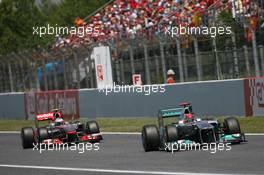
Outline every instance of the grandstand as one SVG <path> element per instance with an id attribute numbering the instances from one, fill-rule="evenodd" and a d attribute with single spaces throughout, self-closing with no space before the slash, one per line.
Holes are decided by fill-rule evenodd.
<path id="1" fill-rule="evenodd" d="M 138 1 L 134 0 L 128 1 L 116 0 L 109 3 L 94 14 L 86 18 L 87 24 L 86 22 L 85 27 L 91 27 L 98 26 L 101 30 L 100 35 L 96 34 L 87 35 L 83 37 L 73 36 L 68 37 L 65 41 L 68 44 L 74 47 L 78 47 L 78 44 L 87 42 L 88 44 L 92 42 L 100 42 L 113 39 L 117 40 L 122 38 L 131 39 L 136 38 L 134 37 L 161 36 L 164 32 L 164 27 L 169 26 L 175 26 L 179 25 L 186 26 L 207 26 L 213 25 L 213 20 L 223 11 L 227 11 L 231 12 L 234 19 L 239 23 L 243 23 L 250 22 L 252 28 L 256 28 L 257 22 L 262 14 L 259 14 L 262 8 L 262 1 L 259 5 L 257 2 L 245 0 L 241 1 L 208 0 L 194 0 L 190 1 L 184 0 L 175 1 L 167 0 L 162 1 L 156 0 L 151 1 L 143 0 Z"/>

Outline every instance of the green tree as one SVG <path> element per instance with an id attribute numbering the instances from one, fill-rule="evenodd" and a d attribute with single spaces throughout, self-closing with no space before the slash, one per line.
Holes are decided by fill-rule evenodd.
<path id="1" fill-rule="evenodd" d="M 33 35 L 33 27 L 43 26 L 47 26 L 47 24 L 54 26 L 57 24 L 59 26 L 73 26 L 75 18 L 78 17 L 84 18 L 90 14 L 108 1 L 109 0 L 66 0 L 55 3 L 51 0 L 43 0 L 41 5 L 37 5 L 35 0 L 2 0 L 0 3 L 0 54 L 4 55 L 12 52 L 16 52 L 24 50 L 31 50 L 35 48 L 42 47 L 46 47 L 54 42 L 54 36 L 50 35 L 45 35 L 44 37 L 40 37 L 37 35 Z"/>
<path id="2" fill-rule="evenodd" d="M 15 52 L 29 48 L 31 48 L 35 45 L 37 41 L 32 37 L 32 26 L 40 25 L 40 22 L 44 20 L 44 17 L 36 6 L 34 0 L 3 0 L 0 4 L 0 39 L 1 43 L 0 52 L 1 54 L 5 54 L 11 52 Z"/>

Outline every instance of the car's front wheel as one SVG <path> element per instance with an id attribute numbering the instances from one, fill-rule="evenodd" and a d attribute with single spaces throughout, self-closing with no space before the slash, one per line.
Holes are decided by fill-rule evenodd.
<path id="1" fill-rule="evenodd" d="M 87 134 L 91 134 L 100 133 L 100 131 L 98 123 L 95 121 L 88 121 L 86 124 L 86 130 Z"/>
<path id="2" fill-rule="evenodd" d="M 226 134 L 234 134 L 241 133 L 240 125 L 237 119 L 233 117 L 228 117 L 230 118 L 226 118 L 224 121 L 224 124 L 223 124 L 225 131 L 224 129 L 225 133 Z"/>
<path id="3" fill-rule="evenodd" d="M 33 128 L 31 127 L 25 127 L 21 129 L 21 133 L 22 145 L 24 149 L 31 148 L 33 148 L 33 143 L 35 143 L 34 132 Z"/>
<path id="4" fill-rule="evenodd" d="M 160 145 L 160 141 L 159 132 L 157 126 L 153 125 L 145 125 L 142 130 L 142 141 L 143 147 L 146 152 L 151 151 L 155 151 L 159 150 Z"/>

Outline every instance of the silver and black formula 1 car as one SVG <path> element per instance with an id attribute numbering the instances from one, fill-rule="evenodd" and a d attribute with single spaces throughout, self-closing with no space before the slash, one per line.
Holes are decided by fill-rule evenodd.
<path id="1" fill-rule="evenodd" d="M 88 142 L 93 143 L 102 141 L 102 136 L 100 133 L 99 127 L 96 121 L 87 121 L 86 125 L 78 121 L 72 122 L 65 122 L 62 115 L 61 110 L 56 109 L 51 112 L 40 114 L 37 115 L 35 119 L 35 128 L 29 127 L 25 127 L 21 129 L 21 133 L 22 145 L 24 149 L 29 148 L 33 148 L 34 144 L 56 144 L 71 143 Z M 40 121 L 46 121 L 49 123 L 44 126 L 40 126 Z"/>
<path id="2" fill-rule="evenodd" d="M 203 120 L 199 118 L 194 117 L 192 106 L 188 103 L 181 103 L 180 107 L 169 109 L 160 110 L 158 116 L 158 122 L 159 126 L 153 125 L 147 125 L 143 126 L 142 133 L 142 141 L 143 147 L 145 151 L 153 151 L 169 149 L 167 145 L 185 143 L 183 144 L 197 143 L 201 144 L 216 143 L 240 143 L 246 141 L 245 136 L 241 131 L 239 123 L 237 119 L 233 117 L 226 118 L 222 124 L 215 120 Z M 179 118 L 179 121 L 168 125 L 164 126 L 164 118 L 169 118 L 171 117 L 175 117 Z"/>

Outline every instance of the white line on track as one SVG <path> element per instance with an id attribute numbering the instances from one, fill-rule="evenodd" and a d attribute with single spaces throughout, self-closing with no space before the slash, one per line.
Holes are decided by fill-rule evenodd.
<path id="1" fill-rule="evenodd" d="M 20 133 L 20 131 L 0 131 L 0 134 L 16 134 Z"/>
<path id="2" fill-rule="evenodd" d="M 264 133 L 245 133 L 245 135 L 252 136 L 264 136 Z"/>
<path id="3" fill-rule="evenodd" d="M 0 163 L 0 167 L 11 168 L 15 168 L 32 169 L 36 169 L 51 170 L 70 171 L 94 172 L 111 173 L 133 174 L 139 174 L 162 175 L 232 175 L 230 174 L 223 174 L 205 173 L 199 173 L 181 172 L 169 172 L 151 171 L 144 171 L 126 170 L 108 169 L 103 169 L 85 168 L 78 168 L 62 167 L 44 166 L 38 166 L 20 165 L 1 164 Z"/>

